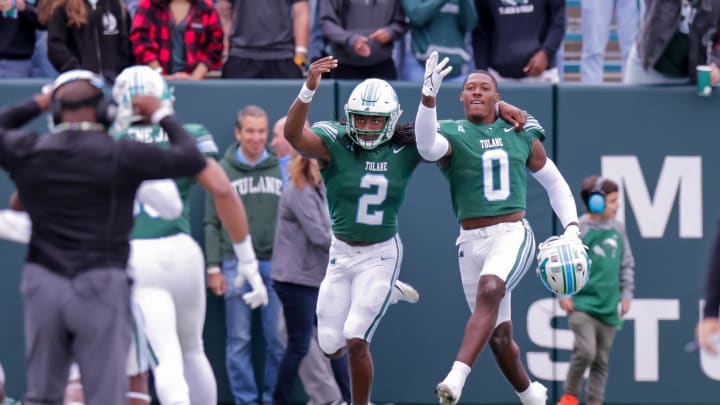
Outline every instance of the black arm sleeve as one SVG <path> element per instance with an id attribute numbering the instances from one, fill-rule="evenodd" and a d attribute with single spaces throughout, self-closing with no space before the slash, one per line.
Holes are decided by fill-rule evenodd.
<path id="1" fill-rule="evenodd" d="M 29 122 L 41 113 L 41 111 L 34 99 L 32 100 L 26 101 L 19 104 L 16 104 L 0 111 L 0 128 L 5 129 L 15 129 L 20 127 Z"/>
<path id="2" fill-rule="evenodd" d="M 171 115 L 161 120 L 160 125 L 166 132 L 171 143 L 170 147 L 165 150 L 151 144 L 145 144 L 125 139 L 121 141 L 121 153 L 119 159 L 119 164 L 122 169 L 121 173 L 133 174 L 138 180 L 184 177 L 194 177 L 202 171 L 206 164 L 205 158 L 198 149 L 196 143 L 189 133 L 185 130 L 180 122 Z"/>
<path id="3" fill-rule="evenodd" d="M 707 270 L 705 286 L 705 296 L 704 317 L 719 317 L 720 299 L 720 227 L 719 225 L 712 246 L 709 266 Z"/>

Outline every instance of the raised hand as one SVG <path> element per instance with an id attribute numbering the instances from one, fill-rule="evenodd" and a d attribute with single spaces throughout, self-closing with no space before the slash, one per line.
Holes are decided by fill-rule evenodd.
<path id="1" fill-rule="evenodd" d="M 445 58 L 440 62 L 438 63 L 439 54 L 435 51 L 431 53 L 426 62 L 425 73 L 422 92 L 423 95 L 429 97 L 436 97 L 443 79 L 445 77 L 449 74 L 452 69 L 452 66 L 445 67 L 449 62 L 449 58 Z"/>
<path id="2" fill-rule="evenodd" d="M 308 71 L 306 82 L 306 87 L 310 90 L 316 90 L 320 82 L 322 74 L 329 72 L 338 66 L 338 61 L 332 56 L 328 56 L 317 60 L 310 64 Z"/>

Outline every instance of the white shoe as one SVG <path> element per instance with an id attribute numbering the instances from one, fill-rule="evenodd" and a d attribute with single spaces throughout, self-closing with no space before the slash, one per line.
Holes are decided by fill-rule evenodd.
<path id="1" fill-rule="evenodd" d="M 460 398 L 462 387 L 457 387 L 445 381 L 443 381 L 436 386 L 435 392 L 438 398 L 440 405 L 456 405 Z"/>
<path id="2" fill-rule="evenodd" d="M 391 304 L 394 304 L 400 301 L 406 301 L 410 303 L 417 303 L 419 300 L 419 294 L 415 288 L 408 284 L 397 279 L 396 281 L 391 294 Z"/>
<path id="3" fill-rule="evenodd" d="M 525 405 L 546 405 L 547 401 L 547 387 L 536 381 L 531 383 L 530 387 L 531 391 L 528 397 L 521 401 Z"/>

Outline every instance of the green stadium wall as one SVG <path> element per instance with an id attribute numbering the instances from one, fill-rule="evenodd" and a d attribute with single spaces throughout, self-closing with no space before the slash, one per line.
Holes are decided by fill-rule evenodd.
<path id="1" fill-rule="evenodd" d="M 717 93 L 707 98 L 697 97 L 692 87 L 559 86 L 502 85 L 502 97 L 533 114 L 546 129 L 545 147 L 566 177 L 575 195 L 584 176 L 599 173 L 621 184 L 621 216 L 625 219 L 636 262 L 636 298 L 616 341 L 611 357 L 606 404 L 719 404 L 720 358 L 705 357 L 690 347 L 699 312 L 704 270 L 718 212 L 720 163 L 714 156 L 720 140 L 715 138 L 720 127 L 720 97 Z M 447 184 L 434 164 L 421 165 L 410 184 L 399 222 L 406 253 L 400 278 L 414 285 L 422 293 L 419 304 L 395 304 L 385 317 L 371 345 L 376 369 L 372 398 L 375 403 L 436 404 L 433 389 L 453 362 L 469 312 L 461 289 L 454 242 L 459 229 L 452 213 Z M 531 271 L 513 293 L 514 332 L 529 374 L 549 386 L 550 404 L 560 397 L 573 341 L 563 312 Z M 236 111 L 250 103 L 265 108 L 272 122 L 284 115 L 301 85 L 296 81 L 216 81 L 175 83 L 176 109 L 185 122 L 200 122 L 210 129 L 222 150 L 232 143 Z M 17 396 L 24 388 L 22 305 L 18 287 L 25 246 L 0 241 L 0 359 L 6 370 L 8 392 Z M 495 365 L 491 353 L 486 349 L 478 360 L 463 392 L 463 404 L 517 404 L 516 396 Z M 205 346 L 218 380 L 220 402 L 232 403 L 224 367 L 224 312 L 222 299 L 208 295 Z M 342 117 L 344 101 L 355 83 L 325 81 L 314 99 L 308 118 L 312 121 Z M 528 215 L 538 243 L 559 230 L 544 191 L 534 180 L 529 180 Z M 43 83 L 33 80 L 0 82 L 0 107 L 31 96 Z M 458 99 L 460 83 L 444 84 L 438 108 L 440 118 L 462 118 L 462 106 Z M 404 112 L 400 122 L 414 121 L 420 94 L 419 84 L 399 82 L 395 84 Z M 193 235 L 202 244 L 203 191 L 196 187 L 193 196 Z M 7 200 L 14 187 L 7 176 L 0 176 L 0 200 Z M 262 364 L 262 340 L 254 342 L 256 364 Z M 38 130 L 46 128 L 44 116 L 30 124 Z M 305 399 L 298 383 L 296 400 Z"/>

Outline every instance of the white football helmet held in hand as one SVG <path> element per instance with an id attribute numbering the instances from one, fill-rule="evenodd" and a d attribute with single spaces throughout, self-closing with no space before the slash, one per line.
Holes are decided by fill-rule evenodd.
<path id="1" fill-rule="evenodd" d="M 436 97 L 438 93 L 443 80 L 452 70 L 452 66 L 445 67 L 449 62 L 449 58 L 445 57 L 442 61 L 438 63 L 439 55 L 437 51 L 433 51 L 426 61 L 424 80 L 423 82 L 422 95 L 430 97 Z"/>
<path id="2" fill-rule="evenodd" d="M 118 115 L 116 119 L 114 131 L 116 132 L 125 130 L 129 126 L 139 121 L 141 117 L 135 114 L 133 107 L 133 98 L 137 95 L 152 95 L 161 99 L 164 106 L 172 107 L 174 98 L 172 89 L 160 73 L 146 65 L 136 65 L 124 69 L 117 77 L 112 89 L 112 97 L 118 106 Z"/>
<path id="3" fill-rule="evenodd" d="M 537 258 L 538 262 L 537 274 L 544 286 L 551 292 L 561 295 L 573 295 L 582 289 L 587 283 L 591 266 L 591 261 L 580 238 L 552 236 L 539 245 Z"/>

